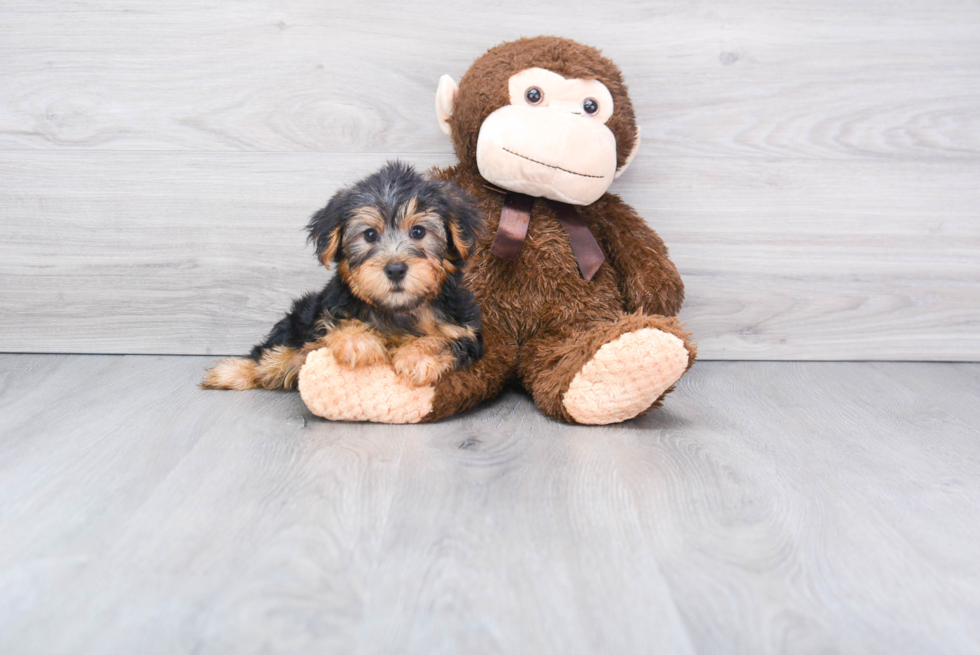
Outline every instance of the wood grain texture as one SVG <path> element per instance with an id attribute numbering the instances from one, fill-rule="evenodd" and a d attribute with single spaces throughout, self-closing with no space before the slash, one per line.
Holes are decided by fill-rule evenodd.
<path id="1" fill-rule="evenodd" d="M 698 337 L 701 356 L 708 359 L 873 359 L 980 360 L 980 224 L 974 210 L 980 206 L 980 162 L 846 162 L 726 160 L 640 158 L 615 187 L 665 239 L 688 288 L 682 317 Z M 0 277 L 7 282 L 0 294 L 0 349 L 9 351 L 207 354 L 247 352 L 284 312 L 293 297 L 322 285 L 328 277 L 304 242 L 304 222 L 335 190 L 382 164 L 386 155 L 130 153 L 91 153 L 33 154 L 0 152 L 0 174 L 10 185 L 0 190 Z M 452 163 L 451 155 L 413 158 L 420 165 Z M 876 186 L 892 190 L 885 197 L 867 193 Z"/>
<path id="2" fill-rule="evenodd" d="M 460 76 L 475 57 L 498 41 L 550 31 L 598 45 L 623 68 L 645 136 L 641 157 L 612 190 L 623 194 L 666 240 L 688 286 L 684 318 L 698 337 L 702 359 L 980 360 L 980 33 L 980 5 L 966 0 L 911 0 L 896 6 L 873 0 L 711 2 L 523 3 L 360 3 L 246 0 L 234 3 L 89 1 L 40 3 L 16 0 L 0 6 L 0 352 L 241 353 L 264 334 L 292 297 L 325 281 L 303 244 L 302 224 L 335 190 L 395 155 L 423 166 L 453 162 L 448 140 L 437 128 L 432 105 L 438 75 Z"/>
<path id="3" fill-rule="evenodd" d="M 476 56 L 499 41 L 545 33 L 561 34 L 601 47 L 625 70 L 648 151 L 659 155 L 832 158 L 918 156 L 975 160 L 980 148 L 980 8 L 974 2 L 914 0 L 897 7 L 878 0 L 773 1 L 684 3 L 675 1 L 598 3 L 438 2 L 243 1 L 234 3 L 97 1 L 42 4 L 23 0 L 5 2 L 0 13 L 0 59 L 4 60 L 3 102 L 0 106 L 0 149 L 208 150 L 449 153 L 449 144 L 436 126 L 432 103 L 438 77 L 446 72 L 458 79 Z"/>
<path id="4" fill-rule="evenodd" d="M 414 653 L 971 653 L 980 648 L 980 566 L 975 558 L 980 506 L 980 409 L 954 401 L 966 380 L 980 381 L 977 364 L 702 362 L 685 377 L 662 411 L 624 425 L 598 428 L 562 426 L 546 419 L 516 390 L 471 414 L 428 427 L 328 423 L 310 416 L 293 392 L 204 392 L 194 388 L 208 359 L 186 357 L 0 355 L 0 651 L 7 653 L 282 653 L 315 652 Z"/>

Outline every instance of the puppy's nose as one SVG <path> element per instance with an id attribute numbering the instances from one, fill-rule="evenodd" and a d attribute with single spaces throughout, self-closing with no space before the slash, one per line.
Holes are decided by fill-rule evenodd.
<path id="1" fill-rule="evenodd" d="M 393 282 L 401 281 L 407 273 L 408 267 L 404 262 L 392 262 L 384 265 L 384 271 L 388 278 Z"/>

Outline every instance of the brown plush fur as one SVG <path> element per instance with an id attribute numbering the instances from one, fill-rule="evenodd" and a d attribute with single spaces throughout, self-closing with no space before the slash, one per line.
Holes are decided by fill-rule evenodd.
<path id="1" fill-rule="evenodd" d="M 463 278 L 473 292 L 482 310 L 485 349 L 483 358 L 467 369 L 452 372 L 438 381 L 432 410 L 425 420 L 436 420 L 473 407 L 500 392 L 506 381 L 517 376 L 543 411 L 559 420 L 572 421 L 561 401 L 575 375 L 602 345 L 625 333 L 651 326 L 680 337 L 689 351 L 689 367 L 695 359 L 695 348 L 675 317 L 683 300 L 683 285 L 662 241 L 622 199 L 609 193 L 579 211 L 606 255 L 606 261 L 588 284 L 582 279 L 567 236 L 547 202 L 538 199 L 533 206 L 526 240 L 516 261 L 505 261 L 490 254 L 490 247 L 498 226 L 504 195 L 487 187 L 476 166 L 477 134 L 487 115 L 509 102 L 507 79 L 524 68 L 541 67 L 571 78 L 599 79 L 613 94 L 615 110 L 607 124 L 617 137 L 617 166 L 624 164 L 637 134 L 633 110 L 618 68 L 595 49 L 556 37 L 538 37 L 498 45 L 475 62 L 461 80 L 450 123 L 459 165 L 436 172 L 438 176 L 454 181 L 481 203 L 487 220 L 487 233 L 475 246 Z"/>

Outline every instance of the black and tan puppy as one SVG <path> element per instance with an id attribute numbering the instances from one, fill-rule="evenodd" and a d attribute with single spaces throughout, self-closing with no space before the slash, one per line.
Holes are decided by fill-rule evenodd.
<path id="1" fill-rule="evenodd" d="M 390 162 L 379 171 L 335 195 L 308 223 L 309 237 L 325 267 L 337 263 L 337 274 L 320 293 L 310 293 L 295 301 L 286 316 L 276 324 L 264 342 L 254 347 L 248 359 L 225 359 L 207 373 L 201 387 L 215 389 L 292 389 L 308 353 L 320 348 L 329 348 L 339 364 L 354 367 L 390 362 L 398 375 L 413 385 L 432 385 L 446 370 L 465 366 L 481 357 L 483 348 L 479 310 L 471 293 L 462 286 L 461 268 L 483 226 L 479 208 L 454 183 L 426 178 L 404 163 Z"/>

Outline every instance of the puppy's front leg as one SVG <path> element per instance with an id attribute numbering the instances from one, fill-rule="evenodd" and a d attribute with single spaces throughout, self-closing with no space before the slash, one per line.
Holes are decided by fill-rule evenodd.
<path id="1" fill-rule="evenodd" d="M 368 325 L 360 321 L 352 320 L 341 322 L 321 339 L 321 343 L 330 350 L 338 363 L 351 368 L 387 363 L 389 359 L 385 343 L 381 336 Z"/>
<path id="2" fill-rule="evenodd" d="M 393 368 L 398 375 L 414 386 L 424 386 L 433 385 L 443 373 L 454 366 L 455 360 L 447 339 L 435 336 L 426 336 L 414 339 L 397 349 L 392 356 Z"/>

